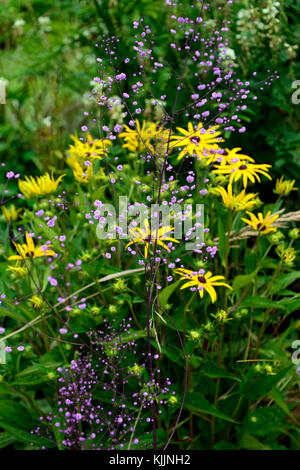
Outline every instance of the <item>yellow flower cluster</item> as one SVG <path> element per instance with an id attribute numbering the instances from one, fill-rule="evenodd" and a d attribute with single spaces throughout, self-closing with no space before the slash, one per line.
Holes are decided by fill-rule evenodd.
<path id="1" fill-rule="evenodd" d="M 93 161 L 97 159 L 101 160 L 103 156 L 107 157 L 108 153 L 108 149 L 112 142 L 107 139 L 93 139 L 91 134 L 87 133 L 87 140 L 84 142 L 80 140 L 76 134 L 71 136 L 74 144 L 71 145 L 67 153 L 67 162 L 73 170 L 73 173 L 76 180 L 82 183 L 89 183 L 93 177 Z"/>
<path id="2" fill-rule="evenodd" d="M 124 126 L 125 130 L 118 135 L 124 139 L 125 143 L 121 146 L 135 153 L 146 151 L 150 154 L 157 155 L 163 154 L 165 150 L 170 149 L 172 147 L 170 131 L 162 127 L 159 123 L 155 123 L 148 121 L 143 121 L 141 126 L 138 120 L 135 120 L 134 130 L 125 124 Z"/>
<path id="3" fill-rule="evenodd" d="M 46 245 L 39 247 L 35 247 L 33 239 L 27 232 L 26 234 L 26 244 L 19 244 L 14 242 L 15 247 L 17 251 L 18 255 L 13 255 L 8 258 L 8 260 L 13 260 L 22 261 L 30 259 L 34 259 L 38 257 L 47 256 L 52 256 L 56 254 L 49 248 L 52 245 Z"/>
<path id="4" fill-rule="evenodd" d="M 10 208 L 9 209 L 4 206 L 1 206 L 1 207 L 3 214 L 4 219 L 7 223 L 16 221 L 18 219 L 19 215 L 22 210 L 21 208 L 17 209 L 16 209 L 14 204 L 11 204 Z"/>
<path id="5" fill-rule="evenodd" d="M 65 175 L 61 175 L 56 181 L 54 178 L 52 173 L 51 177 L 47 172 L 46 174 L 39 177 L 34 178 L 33 176 L 25 176 L 25 180 L 19 180 L 18 184 L 20 190 L 25 197 L 29 199 L 36 196 L 48 195 L 56 191 L 59 183 Z"/>

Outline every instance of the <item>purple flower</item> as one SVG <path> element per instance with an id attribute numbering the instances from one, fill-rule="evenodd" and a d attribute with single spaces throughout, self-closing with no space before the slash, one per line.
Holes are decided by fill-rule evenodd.
<path id="1" fill-rule="evenodd" d="M 48 281 L 50 282 L 51 286 L 57 286 L 58 284 L 57 280 L 51 276 L 48 276 Z"/>

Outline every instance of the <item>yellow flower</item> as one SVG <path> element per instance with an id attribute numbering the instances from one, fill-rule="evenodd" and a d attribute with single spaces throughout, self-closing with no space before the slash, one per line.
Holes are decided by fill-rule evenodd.
<path id="1" fill-rule="evenodd" d="M 233 320 L 233 318 L 229 318 L 229 315 L 225 310 L 221 309 L 223 310 L 219 310 L 215 315 L 211 315 L 218 321 L 222 323 L 226 323 L 231 320 Z"/>
<path id="2" fill-rule="evenodd" d="M 145 245 L 144 249 L 144 253 L 145 259 L 147 259 L 149 250 L 150 244 L 154 244 L 157 238 L 157 245 L 161 246 L 168 251 L 171 250 L 162 241 L 170 241 L 174 242 L 179 243 L 179 241 L 173 238 L 169 237 L 165 237 L 166 234 L 172 232 L 174 229 L 170 226 L 161 227 L 158 231 L 155 230 L 151 231 L 148 220 L 145 218 L 144 223 L 145 229 L 141 229 L 138 227 L 129 230 L 131 236 L 132 236 L 133 240 L 128 243 L 125 248 L 126 249 L 131 245 L 136 243 Z"/>
<path id="3" fill-rule="evenodd" d="M 32 305 L 35 310 L 40 310 L 42 308 L 43 304 L 43 300 L 39 297 L 36 294 L 29 299 L 29 301 Z"/>
<path id="4" fill-rule="evenodd" d="M 74 176 L 76 180 L 82 183 L 89 183 L 91 180 L 93 176 L 93 165 L 91 164 L 88 166 L 84 165 L 80 165 L 77 161 L 75 163 L 74 161 L 73 172 Z"/>
<path id="5" fill-rule="evenodd" d="M 177 126 L 177 130 L 186 137 L 178 136 L 172 136 L 172 141 L 177 141 L 176 144 L 172 143 L 172 147 L 181 147 L 182 149 L 178 157 L 178 161 L 187 155 L 196 155 L 201 158 L 210 157 L 209 151 L 219 149 L 218 143 L 225 141 L 222 138 L 218 137 L 222 132 L 217 132 L 218 126 L 213 126 L 206 130 L 201 123 L 194 129 L 192 123 L 188 123 L 188 130 L 178 127 Z"/>
<path id="6" fill-rule="evenodd" d="M 276 180 L 276 187 L 274 191 L 274 193 L 275 193 L 282 196 L 288 196 L 292 190 L 293 191 L 298 190 L 298 188 L 294 187 L 295 181 L 296 180 L 285 180 L 284 182 L 284 177 L 282 176 L 281 178 Z"/>
<path id="7" fill-rule="evenodd" d="M 119 134 L 119 137 L 123 137 L 126 143 L 121 146 L 124 148 L 128 148 L 131 152 L 135 152 L 144 150 L 145 148 L 149 148 L 151 139 L 155 134 L 156 124 L 148 121 L 143 121 L 141 128 L 139 121 L 136 118 L 135 123 L 136 124 L 134 129 L 130 129 L 127 125 L 124 124 L 125 130 Z"/>
<path id="8" fill-rule="evenodd" d="M 223 160 L 219 163 L 222 165 L 235 163 L 237 160 L 242 161 L 247 160 L 254 163 L 255 161 L 253 158 L 247 155 L 243 154 L 238 154 L 238 152 L 243 149 L 241 148 L 234 148 L 229 150 L 226 147 L 225 152 L 219 155 L 222 159 Z"/>
<path id="9" fill-rule="evenodd" d="M 19 180 L 19 188 L 23 195 L 28 199 L 32 197 L 42 195 L 46 195 L 52 193 L 56 191 L 59 183 L 65 175 L 60 176 L 56 181 L 53 177 L 53 173 L 50 177 L 50 173 L 45 173 L 47 174 L 35 178 L 31 176 L 29 177 L 25 176 L 25 181 Z"/>
<path id="10" fill-rule="evenodd" d="M 210 296 L 212 303 L 216 302 L 217 296 L 214 286 L 224 286 L 230 289 L 233 289 L 228 284 L 223 282 L 225 278 L 222 276 L 212 276 L 212 274 L 209 270 L 205 275 L 205 270 L 201 270 L 198 272 L 196 272 L 182 268 L 179 268 L 174 271 L 181 276 L 180 280 L 188 280 L 181 288 L 182 289 L 189 287 L 194 287 L 198 289 L 200 297 L 203 298 L 205 290 Z"/>
<path id="11" fill-rule="evenodd" d="M 229 181 L 229 185 L 241 178 L 243 179 L 243 185 L 245 189 L 248 183 L 248 179 L 253 183 L 255 183 L 255 178 L 259 183 L 260 181 L 259 173 L 262 174 L 271 180 L 272 179 L 268 173 L 268 169 L 272 165 L 264 164 L 259 164 L 249 163 L 245 161 L 240 161 L 238 162 L 217 167 L 217 169 L 213 170 L 213 173 L 226 175 L 231 175 Z"/>
<path id="12" fill-rule="evenodd" d="M 257 194 L 252 193 L 245 195 L 245 189 L 242 190 L 240 194 L 234 195 L 232 191 L 232 185 L 228 184 L 227 191 L 222 187 L 218 187 L 213 190 L 217 192 L 221 195 L 223 202 L 227 209 L 234 211 L 242 211 L 247 209 L 251 209 L 256 206 L 257 201 L 256 198 Z"/>
<path id="13" fill-rule="evenodd" d="M 26 267 L 9 266 L 7 270 L 8 270 L 12 273 L 18 278 L 21 279 L 25 277 L 28 273 L 28 271 Z"/>
<path id="14" fill-rule="evenodd" d="M 155 155 L 160 155 L 164 156 L 167 150 L 171 150 L 172 144 L 170 136 L 170 132 L 168 129 L 164 129 L 160 124 L 156 125 L 155 124 L 155 129 L 153 129 L 152 138 L 154 142 L 153 146 L 151 146 L 151 151 L 152 149 Z"/>
<path id="15" fill-rule="evenodd" d="M 290 247 L 281 251 L 280 255 L 285 264 L 291 264 L 296 258 L 296 252 L 294 248 Z"/>
<path id="16" fill-rule="evenodd" d="M 15 255 L 9 257 L 8 260 L 16 260 L 33 259 L 38 257 L 47 256 L 52 256 L 56 254 L 48 247 L 53 245 L 45 245 L 36 248 L 33 241 L 32 236 L 31 238 L 27 232 L 26 234 L 26 244 L 19 244 L 14 242 L 16 249 L 19 254 Z"/>
<path id="17" fill-rule="evenodd" d="M 2 212 L 3 212 L 3 216 L 6 222 L 13 222 L 17 220 L 20 212 L 23 210 L 21 209 L 16 209 L 13 203 L 8 210 L 5 206 L 1 206 Z"/>
<path id="18" fill-rule="evenodd" d="M 70 148 L 68 152 L 69 158 L 73 159 L 73 160 L 78 158 L 84 160 L 82 161 L 91 160 L 96 158 L 101 160 L 101 155 L 107 156 L 108 147 L 113 144 L 110 140 L 106 139 L 93 139 L 91 134 L 87 133 L 87 138 L 86 142 L 82 142 L 78 137 L 77 134 L 71 136 L 72 141 L 73 139 L 74 145 L 70 145 Z"/>
<path id="19" fill-rule="evenodd" d="M 278 213 L 271 216 L 271 211 L 268 211 L 268 212 L 265 217 L 264 217 L 262 213 L 258 213 L 258 217 L 257 218 L 254 214 L 247 211 L 246 213 L 250 216 L 250 220 L 242 218 L 241 220 L 243 220 L 246 224 L 250 225 L 253 229 L 259 232 L 264 235 L 277 230 L 277 228 L 270 225 L 279 217 Z"/>

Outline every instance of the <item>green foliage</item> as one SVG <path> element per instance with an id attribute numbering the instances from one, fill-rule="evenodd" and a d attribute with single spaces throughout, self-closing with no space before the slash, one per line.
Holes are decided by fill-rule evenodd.
<path id="1" fill-rule="evenodd" d="M 168 46 L 171 40 L 165 2 L 161 0 L 66 0 L 55 2 L 48 0 L 7 0 L 0 10 L 0 76 L 8 81 L 5 105 L 0 105 L 0 159 L 23 176 L 54 171 L 56 175 L 66 174 L 59 187 L 66 191 L 67 211 L 55 196 L 17 201 L 16 206 L 22 210 L 15 222 L 1 220 L 0 293 L 5 292 L 8 300 L 0 304 L 0 325 L 6 328 L 0 338 L 0 448 L 24 449 L 63 448 L 62 437 L 54 426 L 48 428 L 54 440 L 31 433 L 40 423 L 39 419 L 57 411 L 58 367 L 68 367 L 78 356 L 77 338 L 85 344 L 90 332 L 103 328 L 106 321 L 120 323 L 124 318 L 133 317 L 133 330 L 118 337 L 117 345 L 136 340 L 136 355 L 125 357 L 126 372 L 143 362 L 147 346 L 147 272 L 138 262 L 138 254 L 132 256 L 125 250 L 126 240 L 98 240 L 94 227 L 84 215 L 92 211 L 96 199 L 111 203 L 115 196 L 105 170 L 116 172 L 116 161 L 103 158 L 95 165 L 93 178 L 87 185 L 76 181 L 65 160 L 72 136 L 84 123 L 83 112 L 93 110 L 88 95 L 97 82 L 90 82 L 96 74 L 97 43 L 107 34 L 121 37 L 120 48 L 124 58 L 134 41 L 131 23 L 143 16 L 156 38 L 155 53 L 179 71 L 180 59 Z M 171 266 L 162 263 L 155 281 L 162 289 L 156 291 L 150 321 L 151 347 L 159 356 L 158 368 L 171 380 L 170 395 L 158 420 L 157 446 L 164 447 L 177 418 L 187 378 L 187 391 L 179 424 L 171 443 L 180 449 L 249 450 L 299 449 L 299 413 L 295 405 L 299 400 L 299 378 L 291 361 L 291 345 L 299 336 L 299 260 L 286 264 L 269 236 L 245 235 L 244 212 L 228 212 L 219 197 L 210 190 L 205 200 L 199 195 L 191 197 L 192 203 L 205 203 L 205 216 L 209 221 L 210 231 L 205 240 L 210 245 L 218 244 L 218 252 L 213 260 L 176 248 L 170 259 L 183 255 L 185 265 L 225 276 L 233 290 L 218 287 L 217 303 L 213 303 L 206 292 L 202 300 L 198 294 L 179 288 L 183 285 Z M 244 79 L 257 71 L 259 80 L 265 81 L 266 65 L 279 73 L 280 79 L 244 112 L 249 132 L 243 137 L 226 132 L 226 147 L 240 146 L 259 163 L 271 163 L 273 180 L 280 175 L 300 181 L 299 105 L 292 104 L 292 82 L 300 78 L 298 55 L 300 5 L 292 0 L 281 1 L 275 10 L 265 1 L 250 2 L 234 1 L 230 44 L 234 64 Z M 119 192 L 138 202 L 151 193 L 154 172 L 149 175 L 137 154 L 124 148 L 119 137 L 110 150 L 109 156 L 118 157 L 123 166 Z M 42 258 L 29 259 L 30 275 L 19 276 L 7 269 L 16 266 L 7 259 L 17 251 L 7 236 L 17 234 L 20 227 L 52 243 L 51 249 L 60 256 L 47 265 Z M 299 197 L 296 191 L 283 200 L 273 194 L 274 182 L 264 182 L 262 188 L 257 184 L 252 192 L 259 191 L 265 209 L 295 211 Z M 158 89 L 169 95 L 171 107 L 176 91 L 165 69 L 158 77 Z M 293 218 L 282 225 L 283 245 L 299 252 L 299 240 L 289 239 L 288 230 L 296 225 Z M 111 395 L 98 387 L 93 397 L 97 405 L 112 406 Z M 140 442 L 151 447 L 152 439 L 143 423 L 137 422 Z M 36 212 L 42 209 L 49 218 L 58 217 L 52 228 Z M 258 35 L 254 22 L 244 26 L 253 14 L 263 23 Z M 115 344 L 106 341 L 107 357 L 113 357 Z M 215 174 L 209 172 L 211 190 L 219 185 Z M 189 89 L 179 99 L 178 107 L 183 106 L 189 98 Z M 221 14 L 216 8 L 208 21 L 217 22 Z M 185 184 L 185 168 L 178 175 L 178 185 Z M 58 289 L 49 279 L 54 271 L 59 282 Z M 193 77 L 192 64 L 187 64 L 188 83 Z M 152 108 L 142 119 L 156 120 Z M 9 188 L 8 198 L 19 192 L 16 184 L 13 191 Z M 66 335 L 59 333 L 63 323 L 67 328 Z M 132 442 L 131 449 L 141 449 L 140 444 Z M 34 304 L 32 296 L 37 296 L 42 305 Z M 148 380 L 148 372 L 141 367 L 141 374 Z M 178 165 L 174 151 L 171 164 Z M 13 303 L 15 296 L 23 300 L 18 304 Z M 117 120 L 110 116 L 110 128 Z M 178 334 L 185 345 L 182 351 Z M 183 1 L 183 8 L 187 8 L 189 1 Z M 142 185 L 133 184 L 138 177 Z M 129 77 L 128 89 L 134 80 Z"/>

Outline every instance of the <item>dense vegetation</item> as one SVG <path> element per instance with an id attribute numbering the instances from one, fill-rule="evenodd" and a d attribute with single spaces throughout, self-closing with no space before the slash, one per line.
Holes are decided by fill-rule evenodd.
<path id="1" fill-rule="evenodd" d="M 299 449 L 299 311 L 300 305 L 299 228 L 300 140 L 299 67 L 300 3 L 294 0 L 217 1 L 203 10 L 203 2 L 184 1 L 177 6 L 166 0 L 61 0 L 4 0 L 0 13 L 0 85 L 5 91 L 5 104 L 0 104 L 0 173 L 2 217 L 0 221 L 0 449 L 143 449 L 147 448 L 260 450 Z M 170 208 L 171 220 L 154 230 L 143 208 L 154 203 Z M 197 229 L 196 205 L 200 203 L 205 230 L 196 248 L 186 249 L 187 238 Z M 190 221 L 190 233 L 180 240 L 174 233 L 176 222 Z M 120 228 L 125 213 L 129 223 L 140 214 L 138 229 L 132 224 L 126 238 Z M 129 198 L 122 212 L 118 206 L 120 196 Z M 122 216 L 112 223 L 114 209 Z M 179 215 L 177 205 L 186 211 Z"/>

